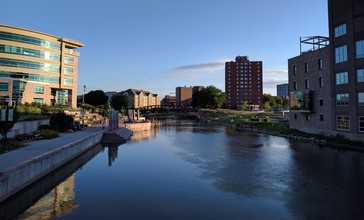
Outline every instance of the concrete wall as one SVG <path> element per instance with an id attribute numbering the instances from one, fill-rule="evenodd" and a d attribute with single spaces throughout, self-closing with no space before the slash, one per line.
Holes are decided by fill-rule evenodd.
<path id="1" fill-rule="evenodd" d="M 127 123 L 125 124 L 119 123 L 119 128 L 125 127 L 126 128 L 134 132 L 140 131 L 144 131 L 152 129 L 151 128 L 151 122 L 144 122 L 142 123 Z"/>
<path id="2" fill-rule="evenodd" d="M 49 125 L 49 119 L 45 119 L 43 120 L 25 121 L 20 122 L 16 122 L 10 132 L 9 131 L 7 137 L 9 138 L 13 138 L 17 135 L 21 134 L 30 133 L 36 131 L 39 127 L 41 125 Z"/>
<path id="3" fill-rule="evenodd" d="M 0 174 L 0 202 L 4 200 L 45 175 L 59 167 L 94 146 L 100 142 L 102 137 L 103 131 L 100 131 L 84 138 L 39 156 L 31 159 L 8 169 Z"/>

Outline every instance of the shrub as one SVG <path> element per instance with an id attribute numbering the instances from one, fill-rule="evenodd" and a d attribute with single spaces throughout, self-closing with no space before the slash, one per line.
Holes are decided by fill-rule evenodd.
<path id="1" fill-rule="evenodd" d="M 38 128 L 38 130 L 51 130 L 51 126 L 46 124 L 42 125 L 41 124 Z"/>
<path id="2" fill-rule="evenodd" d="M 68 115 L 63 112 L 58 112 L 53 114 L 52 113 L 50 120 L 50 125 L 52 129 L 60 131 L 65 131 L 73 128 L 73 124 L 74 120 L 72 116 Z"/>
<path id="3" fill-rule="evenodd" d="M 45 139 L 51 139 L 55 138 L 59 136 L 59 132 L 55 130 L 39 130 L 35 132 L 39 134 Z"/>

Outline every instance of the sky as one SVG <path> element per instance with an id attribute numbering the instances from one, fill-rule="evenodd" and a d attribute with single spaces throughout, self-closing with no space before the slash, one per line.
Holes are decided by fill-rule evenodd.
<path id="1" fill-rule="evenodd" d="M 288 82 L 287 60 L 300 54 L 300 37 L 313 36 L 328 36 L 327 0 L 191 0 L 64 0 L 60 1 L 42 0 L 0 0 L 0 24 L 14 26 L 37 31 L 60 37 L 69 38 L 82 42 L 85 46 L 76 50 L 80 53 L 79 63 L 78 94 L 83 94 L 83 85 L 87 86 L 87 91 L 95 90 L 112 91 L 123 91 L 130 88 L 144 90 L 157 94 L 162 98 L 166 95 L 174 95 L 176 86 L 214 86 L 225 92 L 225 62 L 235 60 L 236 56 L 248 56 L 251 61 L 263 61 L 263 93 L 276 94 L 276 85 Z"/>

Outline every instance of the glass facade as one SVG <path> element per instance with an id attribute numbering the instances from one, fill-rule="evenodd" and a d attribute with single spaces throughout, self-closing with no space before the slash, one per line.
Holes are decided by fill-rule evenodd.
<path id="1" fill-rule="evenodd" d="M 73 79 L 71 78 L 64 78 L 64 85 L 71 86 L 73 85 Z"/>
<path id="2" fill-rule="evenodd" d="M 74 60 L 72 56 L 65 56 L 64 59 L 64 63 L 69 64 L 74 64 Z"/>
<path id="3" fill-rule="evenodd" d="M 36 50 L 27 48 L 12 46 L 0 44 L 0 53 L 8 53 L 34 57 L 45 59 L 47 60 L 60 61 L 60 55 L 58 54 L 52 53 L 45 51 Z"/>
<path id="4" fill-rule="evenodd" d="M 364 92 L 359 92 L 358 95 L 358 105 L 360 106 L 364 106 Z"/>
<path id="5" fill-rule="evenodd" d="M 60 77 L 53 76 L 49 76 L 37 74 L 29 74 L 29 80 L 39 82 L 41 82 L 55 84 L 59 84 L 60 82 Z"/>
<path id="6" fill-rule="evenodd" d="M 58 50 L 62 49 L 61 48 L 61 44 L 58 42 L 53 42 L 38 38 L 28 36 L 17 34 L 5 32 L 1 32 L 0 30 L 0 40 L 14 41 L 17 42 L 35 45 L 40 46 L 47 48 Z"/>
<path id="7" fill-rule="evenodd" d="M 293 111 L 309 112 L 313 112 L 313 92 L 311 91 L 296 91 L 290 93 L 290 109 Z"/>
<path id="8" fill-rule="evenodd" d="M 0 91 L 7 92 L 8 90 L 9 83 L 5 82 L 0 82 Z"/>
<path id="9" fill-rule="evenodd" d="M 43 98 L 33 98 L 33 102 L 36 103 L 43 104 Z"/>
<path id="10" fill-rule="evenodd" d="M 34 69 L 38 70 L 42 70 L 50 72 L 54 72 L 59 73 L 61 67 L 53 64 L 44 63 L 29 61 L 12 59 L 4 58 L 0 58 L 0 66 L 6 66 L 20 68 Z"/>

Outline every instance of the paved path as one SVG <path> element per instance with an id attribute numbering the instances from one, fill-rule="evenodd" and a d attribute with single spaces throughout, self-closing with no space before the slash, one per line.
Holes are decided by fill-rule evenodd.
<path id="1" fill-rule="evenodd" d="M 83 130 L 71 133 L 64 133 L 60 134 L 60 137 L 54 139 L 46 140 L 38 140 L 30 142 L 28 145 L 19 149 L 8 152 L 0 155 L 0 173 L 16 165 L 31 159 L 44 153 L 51 151 L 55 149 L 66 145 L 73 142 L 81 139 L 85 137 L 93 135 L 93 134 L 101 131 L 103 129 L 100 127 L 88 127 Z M 107 127 L 103 130 L 107 132 Z"/>

